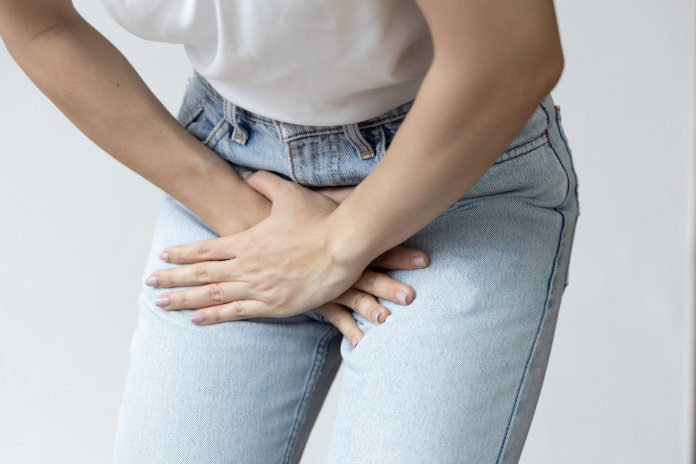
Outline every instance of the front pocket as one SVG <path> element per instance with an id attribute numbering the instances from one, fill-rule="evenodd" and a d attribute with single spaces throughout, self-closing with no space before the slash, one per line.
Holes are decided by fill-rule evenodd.
<path id="1" fill-rule="evenodd" d="M 494 164 L 494 166 L 519 157 L 526 155 L 543 146 L 550 143 L 548 129 L 543 132 L 531 140 L 522 144 L 518 145 L 507 150 L 498 158 Z"/>
<path id="2" fill-rule="evenodd" d="M 493 199 L 522 202 L 526 204 L 544 208 L 557 208 L 562 204 L 567 195 L 568 180 L 564 167 L 559 161 L 545 133 L 540 137 L 507 151 L 505 158 L 493 165 L 476 184 L 475 186 L 448 209 L 447 213 L 471 206 L 482 201 Z"/>

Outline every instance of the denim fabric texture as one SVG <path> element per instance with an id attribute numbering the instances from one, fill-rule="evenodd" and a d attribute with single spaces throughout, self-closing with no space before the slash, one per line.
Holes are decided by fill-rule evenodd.
<path id="1" fill-rule="evenodd" d="M 392 313 L 379 327 L 353 312 L 365 336 L 355 348 L 327 321 L 311 311 L 287 318 L 258 318 L 199 327 L 189 321 L 192 310 L 164 311 L 152 302 L 164 290 L 142 286 L 137 329 L 132 339 L 130 365 L 115 443 L 115 464 L 196 463 L 282 464 L 299 462 L 311 429 L 341 362 L 344 368 L 326 464 L 518 463 L 539 397 L 551 349 L 561 298 L 568 281 L 568 267 L 578 211 L 577 184 L 570 152 L 561 125 L 560 110 L 548 95 L 507 149 L 473 189 L 403 244 L 426 251 L 432 264 L 426 269 L 387 272 L 416 290 L 416 298 L 408 307 L 380 300 Z M 376 118 L 346 126 L 305 126 L 276 121 L 248 111 L 220 97 L 201 76 L 193 74 L 178 116 L 181 125 L 237 169 L 268 170 L 307 186 L 357 185 L 381 160 L 411 105 L 410 101 Z M 158 255 L 164 247 L 217 237 L 215 232 L 178 201 L 164 195 L 143 279 L 155 270 L 175 266 L 159 260 Z"/>

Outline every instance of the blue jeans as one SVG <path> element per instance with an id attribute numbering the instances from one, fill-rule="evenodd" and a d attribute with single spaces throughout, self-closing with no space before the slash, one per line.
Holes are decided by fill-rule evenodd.
<path id="1" fill-rule="evenodd" d="M 152 302 L 164 289 L 142 287 L 138 325 L 132 341 L 130 365 L 117 433 L 114 459 L 116 463 L 220 463 L 263 464 L 298 463 L 318 412 L 342 361 L 344 366 L 337 410 L 326 462 L 331 464 L 516 463 L 520 456 L 542 387 L 562 295 L 565 288 L 578 208 L 576 180 L 569 150 L 560 123 L 560 113 L 548 95 L 497 162 L 467 194 L 403 244 L 427 252 L 432 264 L 422 270 L 388 271 L 391 276 L 415 288 L 417 298 L 407 307 L 379 299 L 392 313 L 379 327 L 356 313 L 351 313 L 365 335 L 356 348 L 321 316 L 310 311 L 288 318 L 258 318 L 199 327 L 189 321 L 192 310 L 164 311 Z M 201 76 L 193 75 L 178 117 L 190 132 L 238 169 L 269 170 L 308 186 L 357 185 L 379 163 L 412 104 L 408 102 L 376 118 L 347 126 L 311 127 L 276 121 L 240 108 L 217 94 Z M 179 202 L 166 195 L 162 203 L 143 280 L 154 270 L 176 265 L 161 262 L 157 255 L 167 246 L 214 238 L 216 233 Z"/>

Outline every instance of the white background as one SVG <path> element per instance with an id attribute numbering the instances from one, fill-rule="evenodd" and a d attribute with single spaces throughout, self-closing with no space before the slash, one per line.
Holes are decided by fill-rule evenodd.
<path id="1" fill-rule="evenodd" d="M 587 0 L 557 4 L 566 61 L 564 77 L 554 93 L 574 155 L 579 181 L 581 209 L 568 287 L 562 308 L 546 381 L 522 460 L 523 464 L 687 464 L 690 455 L 693 382 L 694 102 L 694 0 Z M 66 120 L 30 82 L 0 46 L 0 193 L 2 212 L 0 218 L 2 321 L 0 328 L 0 463 L 109 463 L 135 320 L 143 267 L 161 193 L 95 147 Z M 177 110 L 190 69 L 181 47 L 147 42 L 129 35 L 110 20 L 97 2 L 75 2 L 87 19 L 119 47 L 171 111 Z M 323 463 L 337 393 L 335 384 L 307 447 L 302 464 Z"/>

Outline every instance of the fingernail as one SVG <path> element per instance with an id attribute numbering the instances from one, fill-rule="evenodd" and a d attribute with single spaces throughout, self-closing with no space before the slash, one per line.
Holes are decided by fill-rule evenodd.
<path id="1" fill-rule="evenodd" d="M 158 281 L 158 277 L 156 276 L 151 276 L 147 278 L 145 282 L 147 286 L 157 286 L 159 282 Z"/>
<path id="2" fill-rule="evenodd" d="M 381 313 L 380 312 L 379 310 L 375 310 L 372 314 L 372 319 L 375 323 L 379 323 L 380 322 L 379 318 Z"/>
<path id="3" fill-rule="evenodd" d="M 191 322 L 194 323 L 201 323 L 205 321 L 205 317 L 204 315 L 199 313 L 200 314 L 194 314 L 191 318 Z"/>
<path id="4" fill-rule="evenodd" d="M 170 260 L 169 253 L 163 251 L 163 252 L 160 253 L 159 258 L 164 261 L 169 262 Z"/>
<path id="5" fill-rule="evenodd" d="M 423 256 L 418 256 L 412 259 L 412 261 L 413 265 L 417 267 L 422 268 L 426 267 L 426 265 L 425 260 Z"/>
<path id="6" fill-rule="evenodd" d="M 403 305 L 407 305 L 406 296 L 407 296 L 406 292 L 400 291 L 396 293 L 396 296 L 399 303 Z"/>
<path id="7" fill-rule="evenodd" d="M 167 306 L 171 304 L 171 300 L 169 296 L 162 295 L 157 297 L 154 301 L 157 306 L 162 307 Z"/>
<path id="8" fill-rule="evenodd" d="M 243 171 L 238 171 L 238 174 L 244 179 L 245 179 L 250 175 L 252 174 L 252 171 L 242 170 Z"/>
<path id="9" fill-rule="evenodd" d="M 351 342 L 352 346 L 355 347 L 356 347 L 358 343 L 358 339 L 354 337 Z"/>

